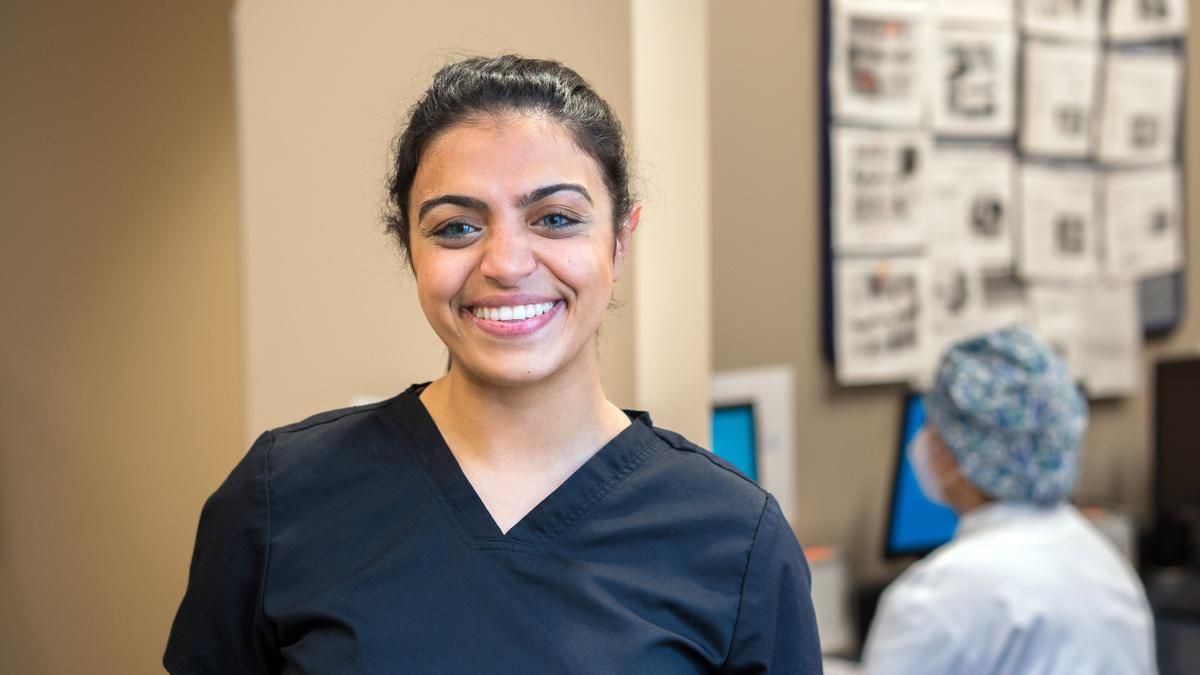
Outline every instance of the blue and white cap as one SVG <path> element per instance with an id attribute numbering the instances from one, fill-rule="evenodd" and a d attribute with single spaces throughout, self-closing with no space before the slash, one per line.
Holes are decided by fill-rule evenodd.
<path id="1" fill-rule="evenodd" d="M 1043 341 L 1024 328 L 1012 326 L 955 344 L 942 357 L 932 390 L 925 397 L 927 418 L 950 448 L 966 478 L 986 494 L 998 500 L 1050 503 L 1066 500 L 1072 494 L 1078 478 L 1082 438 L 1087 425 L 1087 403 L 1074 383 L 1066 365 Z"/>

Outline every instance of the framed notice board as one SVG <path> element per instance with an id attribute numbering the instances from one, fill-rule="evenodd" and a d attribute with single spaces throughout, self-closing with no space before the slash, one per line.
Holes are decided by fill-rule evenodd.
<path id="1" fill-rule="evenodd" d="M 1119 396 L 1137 388 L 1142 340 L 1170 332 L 1182 319 L 1187 228 L 1182 153 L 1188 0 L 823 0 L 822 61 L 825 345 L 840 384 L 898 382 L 927 386 L 939 355 L 953 341 L 1012 322 L 1027 324 L 1058 349 L 1091 396 Z"/>

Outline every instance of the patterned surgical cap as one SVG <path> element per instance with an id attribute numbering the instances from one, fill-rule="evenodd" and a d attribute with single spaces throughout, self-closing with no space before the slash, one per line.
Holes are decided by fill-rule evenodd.
<path id="1" fill-rule="evenodd" d="M 1066 500 L 1074 490 L 1078 475 L 1081 442 L 1087 423 L 1087 403 L 1074 384 L 1065 363 L 1041 340 L 1024 328 L 1012 326 L 953 345 L 942 358 L 931 390 L 925 397 L 927 418 L 952 451 L 964 476 L 986 494 L 998 500 L 1050 503 Z"/>

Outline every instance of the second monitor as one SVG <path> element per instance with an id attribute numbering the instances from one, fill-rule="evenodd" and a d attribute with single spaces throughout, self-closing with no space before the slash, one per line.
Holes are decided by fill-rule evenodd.
<path id="1" fill-rule="evenodd" d="M 925 554 L 951 540 L 957 526 L 957 516 L 952 510 L 929 499 L 921 489 L 907 454 L 908 445 L 925 423 L 925 414 L 922 397 L 916 393 L 905 396 L 902 420 L 895 448 L 895 467 L 891 488 L 885 546 L 885 555 L 890 558 Z"/>
<path id="2" fill-rule="evenodd" d="M 713 407 L 712 424 L 712 440 L 713 452 L 733 465 L 749 478 L 755 481 L 759 481 L 758 458 L 758 447 L 754 406 L 751 402 L 731 405 L 717 405 Z"/>

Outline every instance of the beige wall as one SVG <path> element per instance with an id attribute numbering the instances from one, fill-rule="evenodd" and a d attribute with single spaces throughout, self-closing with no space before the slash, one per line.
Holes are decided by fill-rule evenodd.
<path id="1" fill-rule="evenodd" d="M 652 412 L 655 423 L 679 432 L 707 447 L 711 430 L 709 397 L 712 347 L 710 332 L 711 295 L 710 244 L 710 200 L 696 197 L 709 194 L 708 43 L 708 0 L 632 0 L 634 113 L 632 125 L 645 204 L 643 229 L 637 234 L 636 255 L 634 346 L 637 405 Z"/>
<path id="2" fill-rule="evenodd" d="M 438 67 L 463 54 L 513 51 L 565 61 L 589 79 L 627 121 L 631 110 L 630 16 L 627 3 L 572 0 L 548 4 L 543 0 L 469 3 L 399 3 L 388 0 L 334 3 L 313 0 L 285 4 L 246 0 L 235 11 L 242 215 L 247 417 L 246 437 L 323 409 L 346 406 L 355 393 L 387 395 L 442 373 L 447 353 L 423 318 L 408 275 L 383 234 L 380 218 L 389 148 L 400 114 L 415 101 Z M 623 305 L 605 323 L 601 342 L 603 373 L 610 396 L 622 404 L 634 402 L 631 273 L 618 286 Z"/>
<path id="3" fill-rule="evenodd" d="M 882 575 L 881 548 L 902 388 L 895 386 L 838 388 L 822 355 L 820 200 L 819 29 L 818 3 L 787 0 L 712 3 L 710 59 L 712 64 L 713 310 L 714 366 L 718 369 L 789 363 L 796 371 L 796 436 L 799 449 L 798 512 L 788 515 L 804 544 L 832 543 L 844 547 L 860 574 Z M 1094 405 L 1079 496 L 1084 499 L 1115 501 L 1140 511 L 1145 504 L 1148 475 L 1148 399 L 1143 395 Z M 1146 365 L 1156 356 L 1200 345 L 1200 282 L 1200 199 L 1189 203 L 1191 233 L 1187 320 L 1173 336 L 1146 348 Z M 1193 134 L 1187 141 L 1188 193 L 1200 195 L 1200 135 Z M 1200 54 L 1189 54 L 1189 110 L 1200 110 Z M 1200 35 L 1200 14 L 1192 13 L 1192 35 Z"/>
<path id="4" fill-rule="evenodd" d="M 8 2 L 0 10 L 0 148 L 0 434 L 0 672 L 25 675 L 76 673 L 156 673 L 170 622 L 181 595 L 200 505 L 244 450 L 238 307 L 235 153 L 227 2 L 163 3 L 149 0 Z"/>

